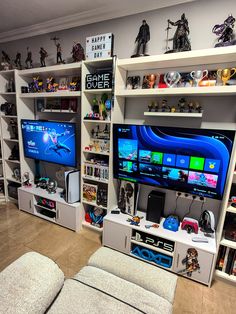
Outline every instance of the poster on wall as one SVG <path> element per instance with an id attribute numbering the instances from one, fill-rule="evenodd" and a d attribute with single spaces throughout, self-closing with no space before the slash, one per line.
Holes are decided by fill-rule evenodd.
<path id="1" fill-rule="evenodd" d="M 86 59 L 90 59 L 104 58 L 108 58 L 113 56 L 113 41 L 114 37 L 112 33 L 107 33 L 105 34 L 100 34 L 95 36 L 87 37 L 86 40 Z"/>

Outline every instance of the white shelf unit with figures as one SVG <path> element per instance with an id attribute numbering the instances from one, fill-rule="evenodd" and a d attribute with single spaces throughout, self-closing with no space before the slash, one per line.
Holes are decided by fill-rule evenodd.
<path id="1" fill-rule="evenodd" d="M 109 58 L 105 59 L 101 58 L 96 60 L 87 60 L 82 63 L 82 93 L 81 97 L 82 109 L 81 116 L 82 120 L 81 131 L 81 200 L 84 211 L 83 226 L 102 232 L 102 224 L 93 224 L 86 220 L 86 216 L 96 208 L 100 208 L 100 214 L 105 215 L 116 203 L 116 195 L 112 171 L 112 125 L 114 108 L 113 105 L 113 91 L 115 63 L 115 58 Z M 112 81 L 109 88 L 95 89 L 90 89 L 86 88 L 86 75 L 96 74 L 107 72 L 111 73 Z M 106 109 L 102 120 L 102 111 L 100 102 L 104 100 L 105 94 L 111 105 L 110 109 Z M 88 190 L 90 186 L 96 194 L 94 199 L 90 198 Z M 97 120 L 93 119 L 94 105 L 96 106 Z"/>
<path id="2" fill-rule="evenodd" d="M 236 130 L 235 116 L 236 112 L 235 104 L 236 90 L 235 85 L 229 86 L 224 86 L 218 77 L 216 86 L 198 87 L 186 87 L 158 88 L 156 83 L 153 89 L 142 89 L 142 79 L 144 75 L 155 74 L 158 78 L 160 74 L 166 73 L 172 71 L 177 71 L 180 73 L 206 69 L 212 71 L 219 69 L 231 68 L 235 67 L 236 61 L 236 46 L 216 48 L 169 54 L 117 60 L 115 83 L 115 89 L 114 116 L 113 123 L 140 124 L 163 126 L 185 127 L 190 128 L 223 129 Z M 148 112 L 148 105 L 152 102 L 161 103 L 163 98 L 167 100 L 168 104 L 177 107 L 178 101 L 182 97 L 186 98 L 186 103 L 193 101 L 199 102 L 205 114 L 199 114 L 198 119 L 194 116 L 185 112 L 185 119 L 178 115 L 172 116 L 172 112 L 169 112 L 153 114 Z M 216 251 L 218 251 L 222 235 L 225 213 L 228 207 L 228 201 L 235 163 L 235 146 L 234 144 L 231 161 L 229 168 L 223 200 L 214 202 L 210 200 L 207 204 L 214 206 L 213 210 L 217 217 L 216 240 Z M 140 76 L 140 87 L 137 89 L 127 89 L 127 78 L 131 76 Z M 217 254 L 214 255 L 211 265 L 210 275 L 208 285 L 210 285 L 215 272 L 215 265 Z M 145 203 L 141 201 L 142 205 Z"/>
<path id="3" fill-rule="evenodd" d="M 16 193 L 17 188 L 21 186 L 20 165 L 19 147 L 18 134 L 18 125 L 17 116 L 18 112 L 17 108 L 16 97 L 15 81 L 18 70 L 7 70 L 0 72 L 0 99 L 1 111 L 0 115 L 1 119 L 1 153 L 0 176 L 0 191 L 1 199 L 4 199 L 4 195 L 6 201 L 17 201 L 17 193 Z"/>

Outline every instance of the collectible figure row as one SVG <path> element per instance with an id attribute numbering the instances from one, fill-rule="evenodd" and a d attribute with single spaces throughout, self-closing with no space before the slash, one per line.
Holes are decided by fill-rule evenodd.
<path id="1" fill-rule="evenodd" d="M 36 77 L 33 77 L 33 81 L 28 84 L 28 86 L 21 86 L 21 92 L 24 93 L 32 93 L 47 92 L 68 91 L 80 91 L 81 87 L 81 84 L 80 77 L 73 77 L 70 79 L 67 77 L 63 77 L 59 79 L 58 84 L 53 76 L 49 76 L 46 80 L 46 85 L 43 81 L 43 79 L 38 76 L 34 76 Z"/>
<path id="2" fill-rule="evenodd" d="M 202 113 L 203 111 L 202 107 L 200 105 L 197 101 L 191 101 L 187 102 L 185 98 L 181 98 L 178 102 L 178 104 L 176 105 L 168 105 L 167 100 L 168 99 L 164 99 L 160 102 L 156 101 L 151 101 L 149 105 L 148 106 L 148 111 L 151 112 L 169 112 L 173 113 L 177 112 L 184 113 Z"/>
<path id="3" fill-rule="evenodd" d="M 69 112 L 73 113 L 77 112 L 78 106 L 78 99 L 73 97 L 69 98 L 63 98 L 60 97 L 56 98 L 37 98 L 36 101 L 36 108 L 38 112 L 51 112 L 55 111 L 62 112 Z"/>
<path id="4" fill-rule="evenodd" d="M 171 71 L 164 74 L 157 74 L 159 73 L 144 75 L 143 80 L 141 85 L 141 77 L 137 75 L 135 76 L 128 76 L 127 79 L 126 89 L 145 89 L 162 88 L 185 87 L 199 87 L 224 85 L 236 85 L 236 68 L 226 68 L 212 71 L 204 70 L 196 70 L 189 73 L 180 73 L 176 71 Z"/>
<path id="5" fill-rule="evenodd" d="M 187 18 L 183 12 L 180 19 L 174 22 L 169 19 L 167 21 L 168 24 L 166 30 L 167 34 L 166 41 L 166 53 L 170 53 L 186 51 L 191 51 L 191 45 L 189 37 L 190 31 Z M 222 47 L 236 44 L 233 31 L 235 19 L 232 15 L 229 15 L 222 24 L 216 24 L 211 31 L 218 37 L 216 47 Z M 150 40 L 150 29 L 145 19 L 143 20 L 134 43 L 137 43 L 136 53 L 131 56 L 132 57 L 148 56 L 146 49 L 147 44 Z M 8 70 L 12 68 L 22 69 L 21 53 L 17 51 L 15 59 L 11 60 L 8 54 L 3 49 L 2 54 L 2 60 L 1 65 L 3 70 Z M 80 43 L 74 43 L 71 53 L 73 62 L 77 62 L 85 60 L 84 50 Z M 56 36 L 50 39 L 53 41 L 56 48 L 56 64 L 64 64 L 65 60 L 62 56 L 62 48 L 58 38 Z M 41 46 L 39 52 L 40 63 L 41 67 L 46 67 L 46 59 L 48 56 L 48 52 Z M 28 69 L 33 67 L 32 53 L 29 47 L 27 47 L 26 52 L 25 67 Z M 172 38 L 170 38 L 170 31 L 173 27 L 177 27 Z M 97 38 L 105 38 L 107 34 L 103 34 L 103 36 L 97 36 Z M 111 57 L 113 52 L 110 47 L 109 52 Z M 172 41 L 172 50 L 169 46 L 170 41 Z M 110 33 L 109 39 L 114 38 Z M 93 36 L 86 39 L 88 42 Z M 101 55 L 95 52 L 96 57 Z M 112 46 L 109 40 L 109 45 Z"/>
<path id="6" fill-rule="evenodd" d="M 96 125 L 95 129 L 92 129 L 91 132 L 90 144 L 89 145 L 85 147 L 85 150 L 93 152 L 105 153 L 109 153 L 110 149 L 110 133 L 108 125 L 106 124 L 103 130 L 100 130 L 100 126 L 98 125 Z"/>
<path id="7" fill-rule="evenodd" d="M 92 111 L 86 114 L 87 115 L 83 118 L 86 120 L 101 120 L 110 121 L 111 119 L 111 99 L 109 99 L 108 94 L 104 93 L 103 93 L 100 100 L 98 100 L 96 96 L 93 98 L 91 106 L 92 107 Z"/>
<path id="8" fill-rule="evenodd" d="M 85 176 L 90 178 L 93 179 L 93 178 L 97 180 L 106 181 L 109 179 L 109 168 L 107 163 L 96 163 L 88 161 L 84 162 L 84 174 Z"/>

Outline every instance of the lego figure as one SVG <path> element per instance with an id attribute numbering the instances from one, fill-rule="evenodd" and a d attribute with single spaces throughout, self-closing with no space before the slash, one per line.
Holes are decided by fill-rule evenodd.
<path id="1" fill-rule="evenodd" d="M 42 47 L 41 47 L 39 52 L 40 56 L 40 59 L 41 67 L 46 67 L 46 65 L 45 60 L 47 56 L 48 58 L 48 54 L 46 50 Z"/>
<path id="2" fill-rule="evenodd" d="M 27 47 L 27 57 L 25 61 L 26 67 L 28 69 L 33 67 L 32 62 L 32 53 L 29 49 L 29 47 Z"/>
<path id="3" fill-rule="evenodd" d="M 148 54 L 145 54 L 146 46 L 147 43 L 150 39 L 150 33 L 149 26 L 146 22 L 146 20 L 144 20 L 143 19 L 142 24 L 139 29 L 139 32 L 136 38 L 135 43 L 138 42 L 137 51 L 137 53 L 131 57 L 133 57 L 144 56 Z M 140 51 L 142 45 L 142 54 L 140 54 Z"/>
<path id="4" fill-rule="evenodd" d="M 189 33 L 190 33 L 188 24 L 188 20 L 186 18 L 184 13 L 183 13 L 180 20 L 174 22 L 168 19 L 168 26 L 167 30 L 169 30 L 170 29 L 169 24 L 173 26 L 177 26 L 177 28 L 173 38 L 173 50 L 166 51 L 169 53 L 172 52 L 189 51 L 191 50 L 191 46 L 190 42 L 188 38 Z"/>
<path id="5" fill-rule="evenodd" d="M 17 51 L 16 58 L 14 61 L 16 68 L 20 69 L 21 70 L 22 69 L 21 60 L 21 54 L 22 53 L 18 52 Z"/>
<path id="6" fill-rule="evenodd" d="M 181 98 L 179 101 L 178 105 L 179 111 L 180 112 L 185 112 L 186 108 L 186 102 L 185 98 Z"/>
<path id="7" fill-rule="evenodd" d="M 235 18 L 231 15 L 229 15 L 223 24 L 217 24 L 213 27 L 212 31 L 215 35 L 219 36 L 218 41 L 218 43 L 214 46 L 216 47 L 220 47 L 224 46 L 235 45 L 236 44 L 236 40 L 232 39 L 234 38 L 233 31 L 235 20 Z"/>
<path id="8" fill-rule="evenodd" d="M 169 112 L 170 110 L 170 108 L 167 104 L 167 100 L 165 99 L 163 99 L 161 103 L 161 111 L 164 112 Z"/>
<path id="9" fill-rule="evenodd" d="M 79 62 L 86 59 L 85 58 L 84 50 L 80 43 L 74 43 L 73 47 L 72 48 L 72 53 L 71 51 L 73 62 Z"/>
<path id="10" fill-rule="evenodd" d="M 187 250 L 187 254 L 186 256 L 182 261 L 183 266 L 185 263 L 185 269 L 180 271 L 179 273 L 186 273 L 188 277 L 191 277 L 193 272 L 197 271 L 200 272 L 200 266 L 198 260 L 198 253 L 196 249 L 194 248 L 190 248 Z"/>

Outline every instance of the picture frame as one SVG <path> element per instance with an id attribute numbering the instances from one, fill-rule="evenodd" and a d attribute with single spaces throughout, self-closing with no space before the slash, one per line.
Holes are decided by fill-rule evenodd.
<path id="1" fill-rule="evenodd" d="M 137 188 L 137 185 L 134 183 L 122 180 L 121 179 L 119 190 L 118 203 L 118 207 L 122 213 L 129 214 L 129 215 L 134 216 L 136 211 Z"/>

